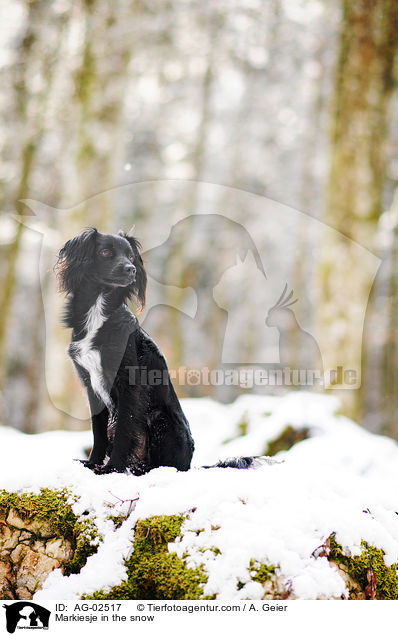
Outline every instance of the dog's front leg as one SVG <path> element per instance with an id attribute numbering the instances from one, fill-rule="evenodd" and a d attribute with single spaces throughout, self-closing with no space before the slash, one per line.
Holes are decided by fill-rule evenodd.
<path id="1" fill-rule="evenodd" d="M 109 415 L 109 411 L 100 398 L 98 398 L 89 386 L 87 390 L 90 408 L 93 436 L 93 446 L 88 460 L 81 462 L 87 467 L 92 468 L 103 465 L 108 443 L 107 431 Z"/>
<path id="2" fill-rule="evenodd" d="M 149 470 L 147 455 L 149 446 L 148 441 L 147 418 L 145 406 L 143 406 L 143 397 L 138 390 L 132 396 L 131 391 L 124 395 L 120 396 L 118 406 L 117 419 L 115 424 L 113 445 L 109 461 L 106 465 L 95 471 L 101 474 L 112 472 L 123 472 L 128 468 L 135 474 L 143 474 Z"/>

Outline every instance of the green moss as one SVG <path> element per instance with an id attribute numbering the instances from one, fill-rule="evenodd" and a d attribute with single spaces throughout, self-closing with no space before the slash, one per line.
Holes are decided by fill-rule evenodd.
<path id="1" fill-rule="evenodd" d="M 290 425 L 288 425 L 278 438 L 269 442 L 266 447 L 263 454 L 269 456 L 274 456 L 279 452 L 288 450 L 297 443 L 309 438 L 309 429 L 305 427 L 299 429 L 295 429 Z"/>
<path id="2" fill-rule="evenodd" d="M 65 564 L 63 570 L 66 575 L 79 572 L 86 562 L 88 557 L 97 551 L 97 545 L 99 536 L 96 527 L 90 520 L 77 517 L 74 513 L 69 503 L 71 495 L 66 489 L 59 491 L 42 488 L 40 494 L 26 493 L 22 494 L 0 490 L 0 518 L 4 524 L 11 509 L 21 518 L 28 523 L 37 522 L 43 522 L 54 530 L 54 536 L 60 536 L 70 541 L 74 551 L 73 558 Z"/>
<path id="3" fill-rule="evenodd" d="M 76 520 L 76 518 L 70 506 L 66 505 L 67 494 L 66 491 L 54 491 L 45 488 L 40 491 L 40 495 L 29 493 L 21 494 L 0 490 L 0 509 L 4 514 L 5 519 L 9 510 L 13 509 L 22 519 L 31 520 L 45 521 L 53 527 L 55 532 L 61 534 L 67 538 L 71 538 Z"/>
<path id="4" fill-rule="evenodd" d="M 271 565 L 264 563 L 258 561 L 254 559 L 250 559 L 249 572 L 252 581 L 258 582 L 264 586 L 266 582 L 271 580 L 272 577 L 275 573 L 275 567 Z M 242 590 L 245 586 L 247 582 L 237 581 L 237 590 Z M 275 598 L 279 598 L 276 595 Z M 265 596 L 262 598 L 266 598 Z M 249 597 L 246 598 L 249 599 Z"/>
<path id="5" fill-rule="evenodd" d="M 128 579 L 108 592 L 100 591 L 91 596 L 83 597 L 93 599 L 172 599 L 176 600 L 180 599 L 189 600 L 206 598 L 203 594 L 203 585 L 208 579 L 202 567 L 198 568 L 188 568 L 184 560 L 180 558 L 174 553 L 168 551 L 168 543 L 174 542 L 181 534 L 181 526 L 184 520 L 184 515 L 156 516 L 138 521 L 136 525 L 133 546 L 134 550 L 131 556 L 126 562 Z"/>
<path id="6" fill-rule="evenodd" d="M 122 515 L 111 515 L 108 517 L 106 517 L 114 523 L 116 529 L 119 529 L 123 523 L 126 519 L 126 516 Z"/>
<path id="7" fill-rule="evenodd" d="M 238 424 L 238 433 L 239 431 L 238 437 L 247 435 L 249 423 L 244 415 Z"/>
<path id="8" fill-rule="evenodd" d="M 211 552 L 215 555 L 217 556 L 217 555 L 221 554 L 221 553 L 220 549 L 214 546 L 210 546 L 208 547 L 202 547 L 198 548 L 198 551 L 202 553 Z"/>
<path id="9" fill-rule="evenodd" d="M 272 576 L 275 572 L 275 567 L 271 565 L 264 563 L 260 563 L 252 559 L 251 558 L 250 565 L 250 574 L 253 581 L 256 581 L 262 584 L 271 579 Z"/>
<path id="10" fill-rule="evenodd" d="M 330 552 L 328 556 L 329 560 L 333 561 L 338 565 L 342 565 L 346 571 L 359 586 L 366 596 L 369 597 L 369 585 L 368 572 L 372 570 L 376 578 L 376 599 L 398 599 L 398 581 L 397 570 L 398 564 L 394 564 L 387 568 L 385 563 L 383 550 L 370 545 L 366 542 L 362 540 L 362 551 L 360 556 L 348 556 L 343 552 L 342 548 L 336 541 L 333 535 L 330 538 Z M 352 599 L 356 592 L 350 591 L 350 596 Z"/>
<path id="11" fill-rule="evenodd" d="M 67 575 L 74 573 L 78 573 L 85 564 L 88 557 L 97 552 L 100 537 L 96 527 L 87 520 L 82 521 L 80 520 L 76 522 L 74 535 L 75 545 L 73 558 L 64 567 L 64 574 Z"/>

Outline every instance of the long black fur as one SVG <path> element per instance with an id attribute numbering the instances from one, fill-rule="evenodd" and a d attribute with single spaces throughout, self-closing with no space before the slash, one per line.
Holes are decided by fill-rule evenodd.
<path id="1" fill-rule="evenodd" d="M 96 228 L 90 228 L 66 243 L 59 253 L 56 268 L 60 290 L 67 294 L 67 304 L 64 319 L 65 325 L 73 330 L 69 352 L 78 374 L 87 391 L 91 414 L 94 443 L 89 459 L 83 463 L 97 473 L 123 472 L 127 469 L 137 476 L 159 466 L 172 466 L 183 472 L 190 468 L 194 445 L 188 422 L 183 412 L 170 378 L 165 358 L 151 338 L 139 325 L 137 319 L 127 306 L 127 300 L 134 298 L 144 307 L 147 280 L 138 240 L 121 232 L 117 235 L 102 234 Z M 233 458 L 217 465 L 224 467 L 249 468 L 254 458 Z M 161 377 L 160 383 L 140 382 L 139 369 L 144 369 L 148 377 Z"/>

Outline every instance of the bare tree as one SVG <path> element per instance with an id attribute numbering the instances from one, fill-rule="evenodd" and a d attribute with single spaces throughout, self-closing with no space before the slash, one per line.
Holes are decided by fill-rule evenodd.
<path id="1" fill-rule="evenodd" d="M 326 366 L 330 368 L 337 364 L 342 352 L 350 352 L 351 359 L 362 336 L 359 307 L 352 298 L 359 298 L 366 303 L 370 273 L 364 264 L 363 269 L 354 261 L 355 251 L 345 237 L 373 250 L 378 220 L 383 208 L 382 200 L 385 175 L 385 147 L 388 123 L 388 107 L 393 85 L 393 72 L 398 40 L 398 4 L 390 0 L 344 0 L 339 51 L 335 82 L 335 94 L 332 118 L 331 149 L 331 165 L 327 193 L 325 220 L 344 234 L 324 244 L 319 274 L 321 289 L 319 319 L 327 359 Z M 359 391 L 345 391 L 346 409 L 355 417 L 359 417 L 361 401 Z M 353 267 L 358 274 L 354 279 L 352 275 Z"/>

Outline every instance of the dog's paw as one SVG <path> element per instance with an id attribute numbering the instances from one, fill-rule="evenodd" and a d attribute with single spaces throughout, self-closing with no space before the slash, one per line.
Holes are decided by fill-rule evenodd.
<path id="1" fill-rule="evenodd" d="M 108 463 L 107 465 L 103 466 L 97 466 L 93 469 L 96 474 L 101 475 L 113 473 L 124 473 L 126 468 L 118 467 Z"/>
<path id="2" fill-rule="evenodd" d="M 140 476 L 144 474 L 145 474 L 151 470 L 150 466 L 144 462 L 137 460 L 137 461 L 131 464 L 128 468 L 129 473 L 135 476 Z"/>

